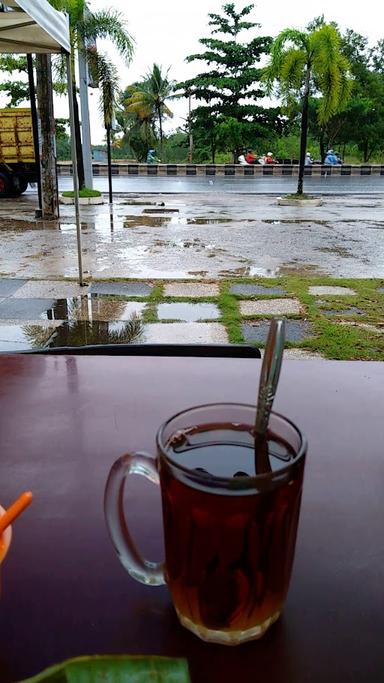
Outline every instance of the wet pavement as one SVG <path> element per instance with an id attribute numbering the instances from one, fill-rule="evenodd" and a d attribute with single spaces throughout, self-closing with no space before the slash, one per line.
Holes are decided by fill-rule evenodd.
<path id="1" fill-rule="evenodd" d="M 77 283 L 78 269 L 74 206 L 62 206 L 60 221 L 47 222 L 35 219 L 36 198 L 32 194 L 0 202 L 0 351 L 107 343 L 151 342 L 166 343 L 225 343 L 233 339 L 233 320 L 237 330 L 236 339 L 264 345 L 271 315 L 283 315 L 287 320 L 287 337 L 291 344 L 312 343 L 314 331 L 306 317 L 306 300 L 273 281 L 268 287 L 268 278 L 284 275 L 344 278 L 384 278 L 384 208 L 383 195 L 326 196 L 322 207 L 280 207 L 272 195 L 228 194 L 210 192 L 202 194 L 152 195 L 133 194 L 116 196 L 112 206 L 81 207 L 83 267 L 88 286 L 82 287 Z M 384 332 L 379 323 L 372 324 L 368 308 L 353 305 L 354 290 L 345 283 L 308 282 L 307 295 L 315 300 L 320 316 L 339 325 L 358 325 L 380 335 Z M 239 278 L 260 276 L 265 280 L 243 283 Z M 300 358 L 307 351 L 300 348 L 297 353 Z M 232 323 L 228 323 L 228 304 Z"/>
<path id="2" fill-rule="evenodd" d="M 84 279 L 128 279 L 217 280 L 221 278 L 252 277 L 275 277 L 281 275 L 327 275 L 346 278 L 383 277 L 384 273 L 384 208 L 383 195 L 371 196 L 325 197 L 323 207 L 280 207 L 273 196 L 212 193 L 183 195 L 128 195 L 116 197 L 113 206 L 81 207 Z M 76 278 L 78 274 L 76 232 L 73 206 L 61 206 L 61 220 L 50 222 L 39 221 L 34 219 L 35 199 L 33 195 L 26 195 L 16 200 L 2 200 L 0 204 L 0 277 L 53 279 Z"/>

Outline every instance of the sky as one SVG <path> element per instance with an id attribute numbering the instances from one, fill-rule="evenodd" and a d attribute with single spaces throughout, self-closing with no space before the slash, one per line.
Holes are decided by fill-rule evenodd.
<path id="1" fill-rule="evenodd" d="M 109 7 L 119 10 L 126 21 L 126 27 L 135 41 L 135 50 L 130 66 L 125 65 L 110 44 L 103 42 L 98 43 L 99 49 L 103 49 L 113 58 L 118 68 L 122 88 L 145 75 L 156 61 L 166 70 L 169 66 L 169 78 L 178 81 L 185 80 L 204 70 L 204 63 L 198 61 L 187 64 L 184 59 L 187 55 L 202 51 L 199 38 L 211 36 L 208 24 L 208 13 L 221 14 L 225 0 L 135 0 L 130 2 L 126 0 L 88 0 L 90 9 L 95 11 Z M 362 3 L 348 0 L 281 0 L 265 0 L 256 2 L 249 19 L 260 23 L 259 35 L 275 36 L 284 28 L 304 28 L 314 17 L 324 14 L 326 21 L 336 21 L 341 29 L 350 28 L 366 36 L 371 45 L 384 36 L 384 30 L 379 10 L 380 3 L 376 0 L 366 0 Z M 98 98 L 97 91 L 89 90 L 92 144 L 98 144 L 103 141 L 104 135 L 97 104 Z M 182 124 L 188 113 L 187 101 L 182 99 L 169 104 L 175 115 L 165 126 L 165 130 L 172 131 Z M 55 99 L 55 113 L 57 117 L 68 116 L 66 98 Z M 251 0 L 234 0 L 237 10 L 251 3 Z"/>

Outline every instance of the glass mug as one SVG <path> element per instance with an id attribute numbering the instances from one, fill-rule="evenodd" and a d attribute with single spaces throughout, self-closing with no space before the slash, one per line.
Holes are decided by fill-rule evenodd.
<path id="1" fill-rule="evenodd" d="M 255 406 L 226 403 L 200 406 L 181 412 L 167 420 L 156 433 L 157 459 L 142 453 L 124 455 L 117 460 L 110 471 L 105 491 L 105 514 L 107 526 L 116 551 L 123 565 L 134 579 L 145 584 L 156 585 L 168 584 L 180 623 L 205 641 L 233 645 L 261 637 L 279 617 L 287 594 L 293 562 L 302 491 L 305 458 L 307 447 L 306 440 L 297 427 L 285 417 L 271 412 L 268 433 L 268 443 L 271 471 L 256 475 L 253 428 L 255 417 Z M 130 473 L 140 474 L 161 487 L 165 549 L 165 564 L 151 562 L 141 557 L 129 534 L 123 511 L 123 493 L 126 477 Z"/>

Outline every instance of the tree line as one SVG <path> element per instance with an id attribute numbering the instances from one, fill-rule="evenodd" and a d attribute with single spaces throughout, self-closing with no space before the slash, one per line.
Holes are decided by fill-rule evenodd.
<path id="1" fill-rule="evenodd" d="M 198 62 L 203 66 L 198 76 L 177 84 L 157 64 L 141 81 L 128 86 L 121 95 L 118 116 L 120 131 L 116 152 L 144 161 L 147 148 L 158 145 L 158 152 L 164 161 L 187 161 L 191 134 L 193 138 L 193 160 L 198 163 L 235 160 L 243 148 L 256 148 L 260 154 L 271 148 L 278 157 L 299 159 L 303 96 L 307 99 L 308 144 L 313 157 L 323 162 L 328 148 L 338 148 L 343 159 L 348 153 L 366 163 L 384 152 L 384 39 L 369 48 L 368 39 L 349 28 L 343 33 L 335 22 L 326 23 L 323 16 L 317 17 L 303 31 L 285 30 L 275 37 L 260 35 L 260 25 L 248 18 L 255 6 L 250 4 L 237 11 L 233 2 L 224 5 L 222 14 L 208 14 L 211 36 L 199 40 L 204 50 L 186 57 L 186 62 Z M 192 108 L 185 125 L 164 140 L 162 128 L 164 120 L 171 117 L 172 99 L 181 96 L 191 100 Z M 265 96 L 272 96 L 277 105 L 265 105 Z"/>
<path id="2" fill-rule="evenodd" d="M 252 19 L 253 3 L 237 9 L 234 3 L 223 4 L 221 14 L 208 13 L 209 36 L 200 38 L 201 51 L 185 57 L 188 63 L 195 62 L 201 65 L 200 72 L 194 78 L 178 83 L 171 77 L 170 71 L 155 63 L 141 79 L 119 90 L 116 69 L 107 57 L 96 49 L 97 38 L 110 38 L 128 62 L 132 59 L 134 45 L 121 15 L 112 9 L 90 13 L 85 0 L 50 0 L 52 5 L 69 13 L 74 51 L 84 51 L 92 78 L 101 91 L 101 114 L 105 124 L 113 118 L 117 121 L 113 144 L 113 156 L 145 161 L 149 149 L 154 148 L 163 162 L 184 162 L 189 159 L 197 163 L 235 161 L 244 148 L 253 148 L 260 154 L 272 148 L 276 157 L 300 159 L 307 146 L 313 157 L 323 161 L 328 148 L 337 148 L 342 156 L 351 155 L 365 162 L 380 158 L 384 147 L 384 38 L 371 48 L 365 37 L 350 29 L 342 32 L 335 22 L 326 23 L 323 16 L 317 17 L 303 31 L 285 30 L 275 37 L 263 35 L 259 24 Z M 28 98 L 27 83 L 14 75 L 26 70 L 25 58 L 9 56 L 0 58 L 0 68 L 11 75 L 0 86 L 0 90 L 8 95 L 10 107 Z M 186 97 L 191 107 L 184 124 L 171 134 L 164 134 L 164 122 L 172 118 L 172 100 Z M 61 120 L 57 128 L 59 158 L 69 154 L 68 134 Z M 63 93 L 66 87 L 57 65 L 53 85 L 55 92 Z M 73 89 L 77 95 L 77 84 L 74 80 Z"/>

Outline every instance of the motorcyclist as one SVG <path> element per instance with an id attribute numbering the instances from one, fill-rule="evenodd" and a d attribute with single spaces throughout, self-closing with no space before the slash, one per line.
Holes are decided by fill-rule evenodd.
<path id="1" fill-rule="evenodd" d="M 160 161 L 156 156 L 156 153 L 154 149 L 149 149 L 147 155 L 147 164 L 152 164 L 156 163 Z"/>
<path id="2" fill-rule="evenodd" d="M 338 165 L 340 162 L 332 149 L 331 149 L 327 151 L 327 153 L 324 162 L 327 165 Z"/>

